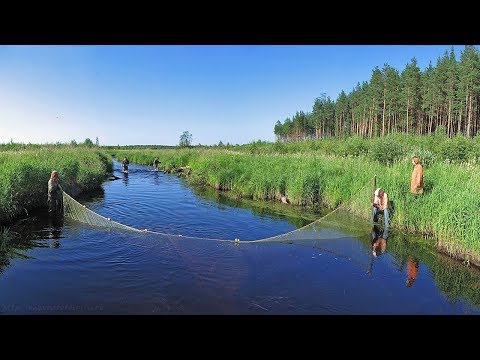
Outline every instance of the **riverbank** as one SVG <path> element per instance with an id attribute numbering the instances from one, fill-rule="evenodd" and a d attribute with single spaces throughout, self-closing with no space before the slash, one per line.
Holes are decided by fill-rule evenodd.
<path id="1" fill-rule="evenodd" d="M 159 157 L 163 169 L 168 172 L 181 168 L 189 167 L 192 173 L 185 177 L 189 183 L 207 185 L 219 190 L 228 191 L 233 197 L 277 201 L 287 200 L 285 206 L 326 207 L 333 210 L 341 205 L 366 221 L 370 221 L 373 186 L 373 176 L 377 178 L 376 186 L 384 188 L 393 202 L 395 209 L 391 217 L 391 226 L 406 232 L 424 235 L 435 241 L 438 250 L 472 265 L 480 266 L 480 218 L 479 214 L 480 194 L 478 190 L 480 174 L 472 164 L 439 162 L 424 166 L 424 194 L 418 197 L 410 193 L 409 187 L 412 168 L 410 156 L 405 156 L 392 164 L 382 164 L 367 156 L 339 156 L 314 152 L 286 154 L 249 153 L 227 149 L 205 148 L 201 149 L 151 150 L 110 150 L 111 154 L 119 158 L 128 157 L 131 162 L 150 166 L 154 157 Z"/>
<path id="2" fill-rule="evenodd" d="M 336 209 L 339 205 L 369 222 L 371 214 L 370 203 L 374 187 L 372 178 L 376 175 L 377 185 L 384 188 L 394 203 L 395 209 L 391 217 L 391 225 L 405 232 L 425 235 L 434 240 L 438 250 L 471 265 L 480 266 L 480 218 L 479 214 L 480 194 L 478 190 L 480 175 L 474 162 L 429 161 L 424 167 L 424 194 L 420 196 L 412 195 L 409 191 L 410 175 L 412 170 L 410 154 L 399 157 L 391 163 L 383 164 L 371 156 L 372 152 L 342 155 L 322 150 L 293 152 L 287 147 L 280 153 L 273 152 L 275 144 L 266 151 L 259 151 L 257 147 L 241 147 L 223 148 L 209 147 L 177 149 L 105 149 L 94 147 L 60 145 L 40 146 L 0 152 L 0 162 L 2 169 L 0 176 L 0 225 L 5 225 L 21 216 L 26 216 L 31 209 L 46 206 L 48 179 L 53 168 L 59 172 L 62 184 L 69 194 L 75 196 L 82 192 L 98 189 L 112 171 L 112 160 L 110 155 L 120 158 L 127 155 L 131 162 L 150 166 L 155 157 L 159 158 L 162 169 L 167 172 L 179 172 L 192 184 L 204 185 L 227 192 L 232 198 L 282 202 L 286 206 Z M 362 143 L 351 149 L 363 148 Z"/>
<path id="3" fill-rule="evenodd" d="M 81 193 L 99 188 L 112 171 L 112 159 L 102 149 L 79 146 L 59 145 L 48 145 L 4 151 L 0 151 L 0 163 L 2 170 L 0 174 L 0 225 L 6 225 L 22 216 L 27 216 L 31 210 L 47 206 L 47 184 L 53 169 L 58 171 L 61 185 L 69 195 L 76 196 Z"/>

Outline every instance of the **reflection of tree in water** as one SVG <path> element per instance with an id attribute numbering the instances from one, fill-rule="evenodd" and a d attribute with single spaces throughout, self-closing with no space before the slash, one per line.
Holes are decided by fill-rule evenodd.
<path id="1" fill-rule="evenodd" d="M 480 272 L 477 268 L 468 267 L 461 263 L 447 256 L 439 254 L 438 260 L 430 266 L 430 268 L 435 276 L 435 278 L 437 285 L 446 295 L 449 300 L 453 302 L 460 298 L 464 298 L 476 306 L 480 306 Z"/>
<path id="2" fill-rule="evenodd" d="M 285 220 L 298 228 L 309 224 L 321 217 L 328 211 L 323 210 L 323 212 L 310 210 L 283 204 L 277 201 L 261 201 L 242 198 L 243 199 L 236 199 L 231 193 L 219 191 L 211 187 L 193 186 L 191 188 L 195 194 L 203 199 L 215 202 L 221 205 L 250 210 L 254 215 L 262 217 L 268 216 L 268 217 L 279 220 Z"/>
<path id="3" fill-rule="evenodd" d="M 415 235 L 407 235 L 390 228 L 386 250 L 393 258 L 393 265 L 405 275 L 400 286 L 405 286 L 408 279 L 409 266 L 423 264 L 428 267 L 438 287 L 452 303 L 461 299 L 475 306 L 480 306 L 480 269 L 469 267 L 461 262 L 439 253 L 435 248 L 434 241 Z M 251 201 L 245 200 L 237 201 L 214 189 L 208 188 L 194 187 L 196 194 L 202 198 L 230 206 L 249 209 L 256 215 L 263 216 L 267 215 L 274 218 L 284 219 L 298 227 L 304 226 L 320 218 L 325 214 L 304 213 L 296 209 L 271 201 Z M 317 222 L 319 228 L 325 227 L 339 231 L 356 239 L 362 243 L 367 253 L 372 254 L 371 225 L 362 220 L 357 221 L 355 216 L 346 212 L 340 211 Z M 324 245 L 322 241 L 301 241 L 300 245 L 316 247 Z M 416 278 L 411 285 L 413 288 L 420 279 Z M 365 261 L 363 259 L 359 259 L 361 264 Z"/>
<path id="4" fill-rule="evenodd" d="M 18 233 L 13 232 L 10 228 L 2 227 L 0 230 L 0 274 L 4 272 L 4 271 L 10 264 L 11 259 L 17 258 L 26 259 L 30 258 L 24 253 L 24 251 L 34 247 L 27 241 L 18 241 Z"/>
<path id="5" fill-rule="evenodd" d="M 9 227 L 0 227 L 0 274 L 10 265 L 11 260 L 16 258 L 21 259 L 29 259 L 32 257 L 27 255 L 27 251 L 34 248 L 43 247 L 52 247 L 56 248 L 60 246 L 60 240 L 63 227 L 63 217 L 51 217 L 44 211 L 40 210 L 36 214 L 34 213 L 28 218 L 18 220 L 15 224 Z"/>
<path id="6" fill-rule="evenodd" d="M 443 292 L 449 301 L 454 302 L 458 301 L 462 299 L 476 306 L 480 306 L 480 272 L 477 268 L 468 267 L 460 261 L 455 260 L 436 251 L 433 242 L 419 237 L 411 236 L 397 233 L 395 241 L 389 241 L 388 252 L 395 258 L 394 263 L 400 271 L 404 272 L 407 276 L 407 267 L 410 259 L 416 260 L 421 264 L 425 264 L 428 268 L 439 290 Z M 416 282 L 421 281 L 421 279 L 416 279 Z"/>

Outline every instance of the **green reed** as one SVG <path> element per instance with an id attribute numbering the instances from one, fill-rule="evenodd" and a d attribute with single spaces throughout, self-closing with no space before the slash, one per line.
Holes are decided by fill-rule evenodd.
<path id="1" fill-rule="evenodd" d="M 366 155 L 350 156 L 326 155 L 316 150 L 291 153 L 271 152 L 245 152 L 236 147 L 231 150 L 217 148 L 203 149 L 133 150 L 117 150 L 117 157 L 128 155 L 131 161 L 145 158 L 145 164 L 150 164 L 157 155 L 163 168 L 189 166 L 194 170 L 188 179 L 193 183 L 208 185 L 220 190 L 227 190 L 236 197 L 279 201 L 284 195 L 292 205 L 308 207 L 322 206 L 332 209 L 342 206 L 366 220 L 370 220 L 373 189 L 373 178 L 376 174 L 376 186 L 384 188 L 393 204 L 394 208 L 391 217 L 391 226 L 409 232 L 429 235 L 437 239 L 451 254 L 468 253 L 480 254 L 480 174 L 474 161 L 466 162 L 454 162 L 447 159 L 432 161 L 430 166 L 424 166 L 424 195 L 417 196 L 409 192 L 412 167 L 410 154 L 401 156 L 391 164 L 385 164 Z M 419 139 L 407 138 L 413 145 L 406 143 L 402 147 L 418 146 Z M 307 144 L 300 144 L 296 147 L 304 149 Z M 333 142 L 326 147 L 333 148 Z"/>
<path id="2" fill-rule="evenodd" d="M 47 184 L 52 170 L 58 171 L 61 184 L 66 192 L 75 196 L 80 192 L 92 190 L 99 187 L 105 179 L 107 173 L 112 171 L 112 158 L 98 148 L 66 146 L 37 146 L 5 151 L 0 151 L 0 165 L 2 170 L 0 174 L 0 223 L 7 223 L 22 215 L 26 215 L 32 209 L 46 206 L 47 196 Z"/>

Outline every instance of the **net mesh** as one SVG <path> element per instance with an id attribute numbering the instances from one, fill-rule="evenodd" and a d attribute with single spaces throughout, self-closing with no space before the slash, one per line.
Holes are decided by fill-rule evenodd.
<path id="1" fill-rule="evenodd" d="M 158 239 L 171 240 L 186 239 L 199 240 L 212 240 L 225 243 L 246 244 L 278 243 L 299 245 L 311 248 L 313 252 L 312 256 L 319 256 L 326 252 L 334 255 L 337 260 L 349 261 L 367 272 L 372 263 L 371 238 L 371 223 L 365 220 L 366 211 L 371 211 L 370 203 L 372 199 L 372 182 L 370 179 L 359 191 L 351 196 L 350 200 L 338 206 L 335 210 L 305 226 L 283 234 L 261 239 L 251 240 L 206 238 L 163 233 L 144 229 L 139 229 L 114 221 L 91 210 L 78 202 L 63 191 L 64 211 L 65 217 L 96 227 L 141 233 L 155 234 Z M 351 205 L 356 203 L 362 205 L 364 210 L 363 216 L 353 216 L 352 212 L 360 207 Z"/>
<path id="2" fill-rule="evenodd" d="M 125 225 L 98 214 L 78 202 L 65 192 L 63 192 L 63 200 L 64 216 L 71 219 L 93 226 L 98 227 L 112 229 L 117 229 L 131 231 L 141 232 L 141 230 Z"/>
<path id="3" fill-rule="evenodd" d="M 363 206 L 368 205 L 372 197 L 372 180 L 369 180 L 367 183 L 351 196 L 349 201 L 339 205 L 336 209 L 319 219 L 305 226 L 283 234 L 266 238 L 254 240 L 248 240 L 242 239 L 242 242 L 293 242 L 297 243 L 302 242 L 316 241 L 322 239 L 329 239 L 343 237 L 347 234 L 355 236 L 352 232 L 358 233 L 359 229 L 363 232 L 367 222 L 354 222 L 352 215 L 353 210 L 352 204 L 359 203 L 363 204 Z M 146 229 L 139 229 L 120 223 L 96 213 L 78 202 L 67 193 L 63 192 L 64 212 L 65 217 L 93 226 L 110 229 L 115 229 L 138 232 L 145 232 L 157 234 L 170 238 L 184 238 L 199 239 L 223 241 L 240 242 L 240 239 L 221 239 L 197 237 L 169 234 L 153 231 Z"/>

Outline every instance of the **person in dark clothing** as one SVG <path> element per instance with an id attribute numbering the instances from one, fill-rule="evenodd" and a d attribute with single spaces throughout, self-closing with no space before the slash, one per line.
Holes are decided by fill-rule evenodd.
<path id="1" fill-rule="evenodd" d="M 59 181 L 58 172 L 54 170 L 51 174 L 50 178 L 48 182 L 48 197 L 47 204 L 48 202 L 49 213 L 53 215 L 61 215 L 63 212 L 63 190 L 61 186 Z"/>
<path id="2" fill-rule="evenodd" d="M 127 157 L 125 157 L 122 162 L 123 168 L 123 172 L 128 172 L 128 169 L 129 161 Z"/>
<path id="3" fill-rule="evenodd" d="M 158 171 L 158 166 L 160 162 L 158 158 L 159 157 L 156 157 L 153 162 L 153 165 L 154 171 Z"/>

